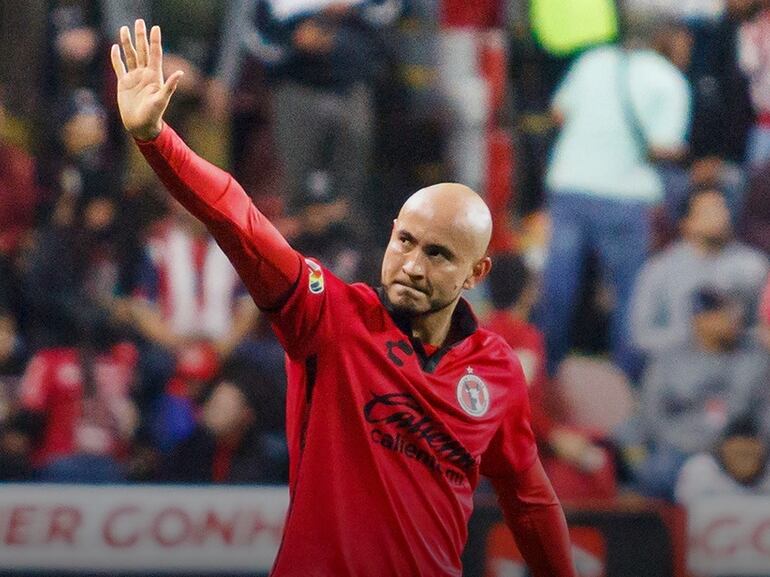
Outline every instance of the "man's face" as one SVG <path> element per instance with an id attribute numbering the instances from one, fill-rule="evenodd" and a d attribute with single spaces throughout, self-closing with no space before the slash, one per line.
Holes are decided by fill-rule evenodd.
<path id="1" fill-rule="evenodd" d="M 729 210 L 722 194 L 717 191 L 708 191 L 700 194 L 692 200 L 684 225 L 686 234 L 697 241 L 715 245 L 721 245 L 728 241 L 732 234 L 732 228 Z"/>
<path id="2" fill-rule="evenodd" d="M 723 463 L 729 474 L 740 483 L 749 483 L 761 473 L 765 465 L 767 452 L 763 444 L 757 438 L 738 436 L 727 438 L 722 444 L 720 450 Z"/>
<path id="3" fill-rule="evenodd" d="M 204 424 L 218 437 L 227 436 L 244 427 L 249 420 L 250 410 L 244 396 L 236 386 L 224 380 L 216 388 L 204 406 L 202 418 Z"/>
<path id="4" fill-rule="evenodd" d="M 438 311 L 456 302 L 464 288 L 472 288 L 477 282 L 474 270 L 473 244 L 461 228 L 455 225 L 454 219 L 445 217 L 446 206 L 433 211 L 429 206 L 410 210 L 404 210 L 396 221 L 382 263 L 381 280 L 390 304 L 397 310 L 416 316 Z"/>
<path id="5" fill-rule="evenodd" d="M 732 349 L 737 343 L 744 329 L 743 314 L 740 306 L 734 304 L 714 310 L 697 313 L 693 317 L 693 326 L 695 334 L 701 344 L 705 344 L 706 348 L 713 351 L 727 351 Z"/>

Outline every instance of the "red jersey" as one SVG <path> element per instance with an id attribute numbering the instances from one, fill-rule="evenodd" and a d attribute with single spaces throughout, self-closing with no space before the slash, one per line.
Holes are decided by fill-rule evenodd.
<path id="1" fill-rule="evenodd" d="M 89 398 L 84 398 L 84 373 L 78 350 L 73 348 L 58 348 L 42 350 L 31 359 L 21 383 L 21 404 L 25 409 L 45 414 L 42 438 L 33 455 L 33 463 L 37 466 L 45 465 L 53 459 L 78 453 L 85 453 L 118 456 L 122 453 L 132 429 L 133 407 L 130 400 L 130 391 L 134 382 L 137 353 L 133 345 L 123 344 L 114 347 L 108 352 L 94 358 L 93 375 L 95 391 Z"/>
<path id="2" fill-rule="evenodd" d="M 462 328 L 464 339 L 427 357 L 417 342 L 411 342 L 408 320 L 391 315 L 375 290 L 363 285 L 347 285 L 313 262 L 308 260 L 292 297 L 280 311 L 272 314 L 273 325 L 290 359 L 287 422 L 291 464 L 290 485 L 292 503 L 274 575 L 461 576 L 460 558 L 467 535 L 467 522 L 472 510 L 472 497 L 480 472 L 497 476 L 515 475 L 533 465 L 537 452 L 528 419 L 529 410 L 523 372 L 503 339 L 478 328 L 467 304 L 461 300 L 453 321 Z M 319 568 L 319 560 L 326 559 L 327 565 Z"/>
<path id="3" fill-rule="evenodd" d="M 473 491 L 481 473 L 492 477 L 506 516 L 536 577 L 572 576 L 566 525 L 553 491 L 542 473 L 530 424 L 527 391 L 522 369 L 508 345 L 499 337 L 479 328 L 468 304 L 461 300 L 455 312 L 452 332 L 462 338 L 428 356 L 419 342 L 412 340 L 408 319 L 391 313 L 376 290 L 360 284 L 347 285 L 316 263 L 295 253 L 251 203 L 233 178 L 195 156 L 167 126 L 155 141 L 140 144 L 142 152 L 176 198 L 207 225 L 230 258 L 259 306 L 269 309 L 273 326 L 288 355 L 287 427 L 291 462 L 290 479 L 291 502 L 281 547 L 272 573 L 273 577 L 445 577 L 462 575 L 460 556 L 466 540 Z"/>

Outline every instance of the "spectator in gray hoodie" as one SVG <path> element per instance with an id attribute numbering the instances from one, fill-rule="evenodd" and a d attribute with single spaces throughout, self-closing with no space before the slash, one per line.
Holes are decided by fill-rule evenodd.
<path id="1" fill-rule="evenodd" d="M 673 348 L 694 344 L 695 328 L 691 304 L 694 294 L 700 287 L 711 286 L 738 297 L 746 327 L 753 330 L 756 324 L 755 310 L 769 268 L 765 255 L 734 239 L 730 213 L 723 193 L 713 186 L 694 191 L 689 197 L 684 215 L 680 222 L 682 239 L 648 261 L 642 269 L 637 279 L 631 303 L 631 329 L 634 345 L 647 354 L 650 363 Z"/>
<path id="2" fill-rule="evenodd" d="M 679 470 L 687 457 L 710 449 L 724 433 L 729 423 L 750 410 L 760 410 L 765 403 L 768 368 L 767 352 L 747 333 L 743 305 L 736 296 L 712 287 L 702 287 L 695 291 L 691 303 L 693 340 L 656 355 L 644 376 L 641 407 L 636 420 L 636 446 L 632 443 L 625 447 L 626 456 L 636 456 L 631 463 L 636 489 L 650 496 L 671 499 Z"/>

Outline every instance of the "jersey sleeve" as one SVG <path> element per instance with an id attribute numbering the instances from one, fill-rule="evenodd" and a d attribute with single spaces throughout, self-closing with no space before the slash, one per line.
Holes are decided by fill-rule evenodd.
<path id="1" fill-rule="evenodd" d="M 507 525 L 511 531 L 533 577 L 576 577 L 571 551 L 571 546 L 567 524 L 562 508 L 538 458 L 527 470 L 519 472 L 515 477 L 504 478 L 500 477 L 491 479 Z"/>
<path id="2" fill-rule="evenodd" d="M 289 357 L 296 360 L 308 357 L 315 353 L 332 336 L 335 326 L 344 324 L 344 318 L 334 318 L 335 314 L 339 317 L 345 317 L 338 305 L 345 301 L 344 283 L 319 264 L 315 259 L 302 258 L 300 275 L 298 280 L 285 303 L 280 307 L 269 311 L 269 318 L 276 336 Z"/>
<path id="3" fill-rule="evenodd" d="M 265 309 L 279 308 L 286 300 L 297 282 L 301 268 L 301 258 L 267 219 L 254 205 L 242 187 L 227 173 L 196 155 L 167 124 L 158 136 L 152 141 L 137 141 L 140 150 L 169 191 L 184 207 L 205 224 L 233 265 L 259 307 Z"/>
<path id="4" fill-rule="evenodd" d="M 575 577 L 567 525 L 561 506 L 538 457 L 536 444 L 530 421 L 530 408 L 525 377 L 519 362 L 515 362 L 514 367 L 512 396 L 507 414 L 487 449 L 482 455 L 481 473 L 490 478 L 507 524 L 512 533 L 533 577 Z"/>

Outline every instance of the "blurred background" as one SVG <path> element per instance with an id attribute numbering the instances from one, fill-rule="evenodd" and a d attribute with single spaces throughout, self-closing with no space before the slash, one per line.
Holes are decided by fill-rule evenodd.
<path id="1" fill-rule="evenodd" d="M 255 202 L 299 251 L 319 258 L 342 279 L 378 284 L 379 262 L 396 212 L 409 193 L 445 179 L 466 183 L 484 196 L 493 212 L 492 275 L 470 296 L 484 325 L 503 335 L 519 355 L 529 381 L 535 428 L 546 469 L 568 510 L 636 513 L 653 509 L 691 519 L 668 525 L 667 575 L 684 574 L 678 560 L 690 552 L 690 568 L 709 575 L 770 575 L 770 503 L 770 386 L 770 290 L 766 283 L 770 245 L 770 0 L 329 0 L 0 0 L 0 340 L 0 481 L 18 483 L 284 485 L 288 467 L 283 426 L 285 389 L 282 351 L 230 265 L 205 229 L 168 196 L 120 126 L 108 53 L 120 26 L 141 17 L 163 29 L 166 69 L 186 71 L 165 118 L 199 154 L 233 173 Z M 740 530 L 708 544 L 733 499 L 756 498 L 761 515 Z M 492 541 L 484 575 L 524 575 L 513 544 Z M 621 571 L 594 549 L 600 565 L 583 560 L 581 575 L 637 575 Z M 726 572 L 701 559 L 734 557 Z M 714 514 L 692 509 L 715 500 L 726 504 Z"/>

